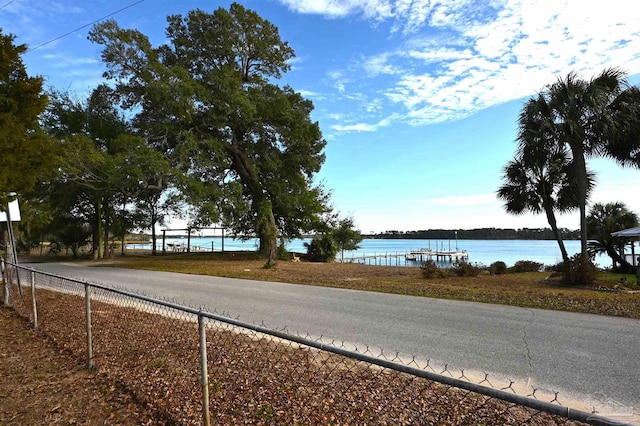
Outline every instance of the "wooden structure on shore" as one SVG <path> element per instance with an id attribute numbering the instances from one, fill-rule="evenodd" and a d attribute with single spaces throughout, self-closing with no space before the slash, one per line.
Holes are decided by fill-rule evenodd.
<path id="1" fill-rule="evenodd" d="M 457 250 L 433 250 L 429 248 L 423 248 L 419 249 L 413 249 L 405 256 L 407 260 L 410 260 L 409 257 L 413 256 L 413 260 L 418 260 L 423 261 L 434 257 L 438 260 L 447 260 L 451 261 L 461 259 L 467 260 L 469 255 L 466 250 L 459 251 Z"/>
<path id="2" fill-rule="evenodd" d="M 222 230 L 221 241 L 221 251 L 224 252 L 225 250 L 224 246 L 225 236 L 225 228 L 219 227 L 203 227 L 201 228 L 193 228 L 171 229 L 162 229 L 162 253 L 165 254 L 167 250 L 166 249 L 167 245 L 173 252 L 191 252 L 193 247 L 191 245 L 191 236 L 194 231 L 207 230 Z M 182 243 L 166 243 L 167 231 L 186 231 L 186 235 L 187 241 L 186 245 Z M 174 236 L 174 238 L 186 238 L 183 236 Z M 211 251 L 214 252 L 213 243 L 212 243 Z M 199 246 L 196 251 L 200 251 Z"/>
<path id="3" fill-rule="evenodd" d="M 412 249 L 407 252 L 386 253 L 380 254 L 376 253 L 372 254 L 365 254 L 361 256 L 345 257 L 344 262 L 359 263 L 389 266 L 398 266 L 412 262 L 417 262 L 421 263 L 427 260 L 435 258 L 438 261 L 447 261 L 451 262 L 455 260 L 467 260 L 470 254 L 465 250 L 460 251 L 456 250 L 434 250 L 427 248 L 421 248 L 419 249 Z"/>

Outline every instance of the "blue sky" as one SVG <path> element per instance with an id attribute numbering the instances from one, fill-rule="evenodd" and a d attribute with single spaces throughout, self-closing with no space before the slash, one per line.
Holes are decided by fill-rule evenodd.
<path id="1" fill-rule="evenodd" d="M 501 183 L 502 168 L 515 154 L 516 118 L 525 99 L 572 70 L 588 79 L 608 66 L 626 69 L 633 84 L 640 82 L 640 14 L 634 12 L 628 0 L 593 1 L 589 0 L 552 1 L 450 0 L 249 0 L 239 2 L 274 23 L 296 52 L 291 71 L 281 79 L 314 102 L 313 119 L 318 121 L 327 141 L 327 159 L 318 177 L 333 193 L 333 206 L 345 215 L 352 215 L 363 232 L 444 228 L 511 227 L 547 227 L 545 216 L 514 216 L 506 214 L 494 194 Z M 113 16 L 122 27 L 139 29 L 156 44 L 163 43 L 167 14 L 185 14 L 196 7 L 209 12 L 231 4 L 223 1 L 113 0 L 108 2 L 89 0 L 0 0 L 0 27 L 33 49 L 23 57 L 30 73 L 44 76 L 49 86 L 83 95 L 102 81 L 103 66 L 99 58 L 99 47 L 86 40 L 90 26 L 54 41 L 58 37 L 124 8 Z M 622 201 L 640 215 L 640 172 L 600 159 L 589 161 L 599 180 L 591 202 Z M 577 214 L 561 215 L 559 225 L 577 230 L 579 223 Z"/>

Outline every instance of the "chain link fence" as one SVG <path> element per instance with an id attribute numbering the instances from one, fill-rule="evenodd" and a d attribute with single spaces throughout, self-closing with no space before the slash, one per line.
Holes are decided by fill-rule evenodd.
<path id="1" fill-rule="evenodd" d="M 512 382 L 500 389 L 494 387 L 486 374 L 478 383 L 469 380 L 462 371 L 458 378 L 446 368 L 437 372 L 429 363 L 373 352 L 368 348 L 348 348 L 344 345 L 249 324 L 230 318 L 165 301 L 2 262 L 3 301 L 32 322 L 34 327 L 50 336 L 60 348 L 86 360 L 87 366 L 105 373 L 127 388 L 150 408 L 157 411 L 172 424 L 356 424 L 421 425 L 622 425 L 629 424 L 561 406 L 556 395 L 549 401 L 539 399 L 534 389 L 527 397 L 516 393 Z"/>

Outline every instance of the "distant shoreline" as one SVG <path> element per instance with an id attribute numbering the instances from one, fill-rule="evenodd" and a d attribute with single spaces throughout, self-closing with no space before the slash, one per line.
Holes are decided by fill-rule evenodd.
<path id="1" fill-rule="evenodd" d="M 555 236 L 550 228 L 536 228 L 510 229 L 488 228 L 479 228 L 477 229 L 457 229 L 449 230 L 441 229 L 410 231 L 405 232 L 399 231 L 390 231 L 374 234 L 362 234 L 363 238 L 376 239 L 414 239 L 437 240 L 451 240 L 455 239 L 468 240 L 556 240 Z M 563 228 L 560 231 L 561 237 L 565 240 L 580 240 L 580 230 L 570 230 Z"/>

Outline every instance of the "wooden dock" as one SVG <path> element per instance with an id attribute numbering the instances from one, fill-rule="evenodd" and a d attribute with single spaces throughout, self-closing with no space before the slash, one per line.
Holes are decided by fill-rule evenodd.
<path id="1" fill-rule="evenodd" d="M 456 250 L 435 250 L 428 248 L 421 248 L 419 249 L 411 249 L 407 256 L 414 256 L 414 260 L 420 259 L 421 261 L 426 258 L 427 259 L 435 257 L 437 261 L 438 260 L 448 260 L 450 261 L 460 259 L 468 259 L 469 253 L 465 250 L 460 251 Z"/>
<path id="2" fill-rule="evenodd" d="M 407 252 L 365 254 L 360 256 L 345 257 L 344 262 L 359 263 L 372 265 L 391 266 L 398 266 L 414 262 L 421 263 L 427 260 L 435 258 L 438 261 L 447 261 L 451 262 L 458 259 L 467 260 L 470 254 L 465 250 L 460 251 L 456 250 L 433 250 L 429 248 L 420 248 L 418 249 L 412 249 Z"/>

